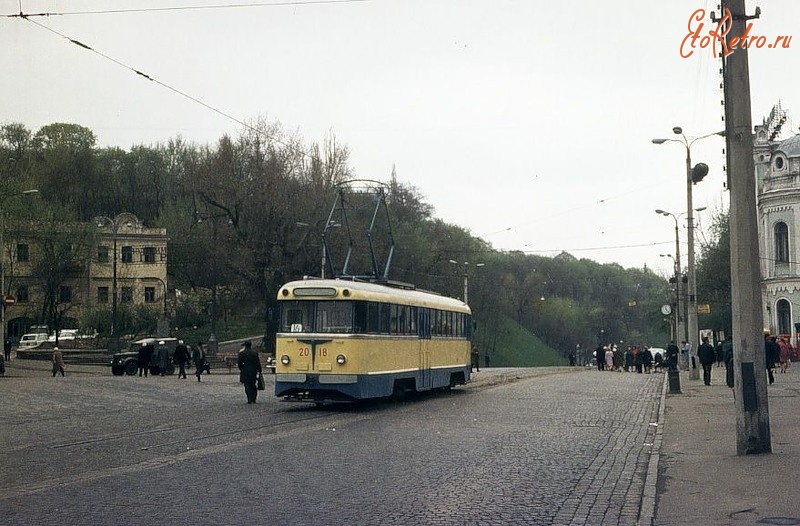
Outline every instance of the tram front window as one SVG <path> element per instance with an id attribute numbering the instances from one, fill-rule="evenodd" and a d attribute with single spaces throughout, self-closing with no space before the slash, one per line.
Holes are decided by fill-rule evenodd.
<path id="1" fill-rule="evenodd" d="M 296 333 L 312 331 L 313 307 L 313 302 L 296 302 L 288 302 L 282 307 L 281 326 L 281 332 L 289 332 Z"/>
<path id="2" fill-rule="evenodd" d="M 315 332 L 334 333 L 351 333 L 353 330 L 353 303 L 346 301 L 317 302 Z"/>

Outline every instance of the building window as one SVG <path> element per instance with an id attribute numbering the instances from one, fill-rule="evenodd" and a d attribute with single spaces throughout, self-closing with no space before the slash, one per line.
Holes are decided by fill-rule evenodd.
<path id="1" fill-rule="evenodd" d="M 121 250 L 121 259 L 123 263 L 133 263 L 133 246 L 123 246 Z"/>
<path id="2" fill-rule="evenodd" d="M 22 285 L 17 288 L 16 297 L 16 303 L 29 303 L 29 291 L 27 285 Z"/>
<path id="3" fill-rule="evenodd" d="M 21 244 L 17 244 L 17 262 L 29 262 L 29 245 L 20 243 Z"/>
<path id="4" fill-rule="evenodd" d="M 109 301 L 109 289 L 107 286 L 97 287 L 97 302 L 103 304 L 107 304 Z"/>
<path id="5" fill-rule="evenodd" d="M 779 299 L 776 306 L 777 312 L 778 333 L 790 335 L 793 333 L 791 319 L 791 310 L 789 302 L 784 299 Z"/>
<path id="6" fill-rule="evenodd" d="M 123 303 L 133 303 L 133 287 L 122 287 L 121 292 L 120 301 Z"/>
<path id="7" fill-rule="evenodd" d="M 775 261 L 781 263 L 789 263 L 789 241 L 788 226 L 783 222 L 779 222 L 775 224 L 774 230 L 775 250 Z"/>
<path id="8" fill-rule="evenodd" d="M 145 303 L 155 303 L 156 299 L 155 294 L 155 287 L 145 287 L 144 292 L 144 299 Z"/>
<path id="9" fill-rule="evenodd" d="M 63 285 L 59 287 L 59 303 L 70 303 L 72 300 L 71 287 Z"/>
<path id="10" fill-rule="evenodd" d="M 109 263 L 109 246 L 97 246 L 97 261 L 100 263 Z"/>
<path id="11" fill-rule="evenodd" d="M 144 263 L 156 263 L 156 254 L 155 247 L 143 247 L 143 259 Z"/>

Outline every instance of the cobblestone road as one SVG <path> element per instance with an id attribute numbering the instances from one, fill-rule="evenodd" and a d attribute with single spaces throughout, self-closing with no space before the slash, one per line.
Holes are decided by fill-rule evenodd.
<path id="1" fill-rule="evenodd" d="M 205 375 L 201 384 L 192 379 L 121 377 L 71 374 L 54 380 L 46 374 L 0 379 L 4 411 L 0 417 L 0 511 L 0 523 L 15 524 L 403 524 L 636 524 L 648 469 L 664 376 L 611 373 L 576 369 L 492 386 L 476 385 L 447 394 L 423 397 L 404 404 L 387 403 L 319 409 L 279 402 L 266 391 L 255 406 L 247 405 L 235 375 Z"/>

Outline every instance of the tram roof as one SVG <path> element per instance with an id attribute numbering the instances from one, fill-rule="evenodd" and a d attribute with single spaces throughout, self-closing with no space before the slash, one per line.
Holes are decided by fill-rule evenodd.
<path id="1" fill-rule="evenodd" d="M 463 301 L 434 293 L 406 287 L 396 287 L 380 283 L 339 279 L 306 279 L 289 282 L 283 285 L 278 292 L 278 300 L 316 299 L 357 300 L 367 300 L 388 303 L 397 303 L 471 313 L 469 306 Z M 298 290 L 305 291 L 297 294 Z M 343 292 L 347 289 L 347 295 Z"/>

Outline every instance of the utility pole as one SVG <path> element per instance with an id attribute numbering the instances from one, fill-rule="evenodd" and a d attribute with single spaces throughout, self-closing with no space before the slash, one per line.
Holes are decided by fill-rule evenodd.
<path id="1" fill-rule="evenodd" d="M 725 113 L 730 197 L 730 228 L 734 363 L 737 455 L 771 453 L 770 425 L 765 365 L 760 264 L 750 95 L 748 51 L 739 46 L 724 58 Z M 723 19 L 730 13 L 728 36 L 746 35 L 745 0 L 722 0 Z"/>

